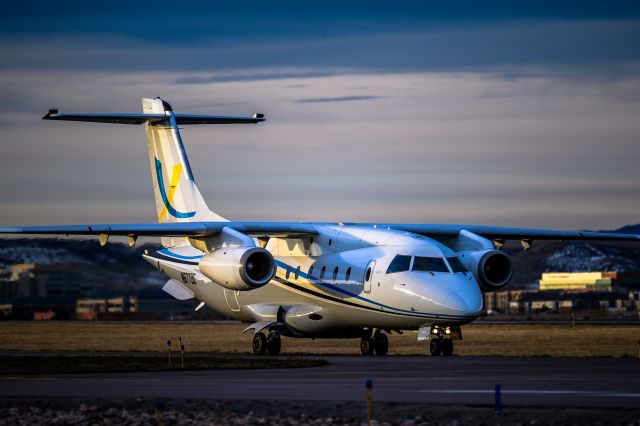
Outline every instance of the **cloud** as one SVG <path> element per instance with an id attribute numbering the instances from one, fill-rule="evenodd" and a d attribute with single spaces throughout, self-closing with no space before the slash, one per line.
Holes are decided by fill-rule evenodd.
<path id="1" fill-rule="evenodd" d="M 269 70 L 304 69 L 312 76 L 322 76 L 327 74 L 438 71 L 490 71 L 511 72 L 526 67 L 545 67 L 580 75 L 599 72 L 610 75 L 625 71 L 623 65 L 640 61 L 640 46 L 636 41 L 640 33 L 640 20 L 610 20 L 555 21 L 551 20 L 452 23 L 448 21 L 438 25 L 430 21 L 414 23 L 406 28 L 392 30 L 373 26 L 338 37 L 328 37 L 313 31 L 299 33 L 299 28 L 267 37 L 262 34 L 249 33 L 244 37 L 235 37 L 231 34 L 204 34 L 196 40 L 180 43 L 168 43 L 165 38 L 142 39 L 118 32 L 101 34 L 90 33 L 16 34 L 7 35 L 0 40 L 0 51 L 4 54 L 0 69 L 75 70 L 85 70 L 107 72 L 125 71 L 170 72 L 210 72 L 198 78 L 183 76 L 178 82 L 186 84 L 199 84 L 220 81 L 242 81 L 294 77 L 285 71 L 274 73 Z"/>
<path id="2" fill-rule="evenodd" d="M 546 6 L 537 3 L 507 2 L 496 8 L 469 2 L 456 14 L 439 2 L 416 2 L 404 7 L 368 2 L 366 7 L 342 3 L 339 8 L 313 7 L 203 5 L 187 8 L 152 7 L 141 15 L 137 9 L 115 9 L 96 14 L 85 8 L 50 3 L 27 11 L 10 4 L 0 18 L 0 129 L 3 133 L 0 178 L 4 183 L 1 225 L 151 220 L 154 212 L 144 132 L 140 127 L 41 121 L 46 109 L 57 107 L 63 112 L 138 112 L 140 97 L 162 96 L 178 111 L 227 115 L 266 114 L 267 122 L 256 126 L 187 126 L 181 131 L 199 186 L 213 209 L 235 220 L 302 220 L 406 222 L 463 222 L 520 226 L 610 229 L 638 221 L 640 198 L 635 183 L 639 182 L 640 50 L 640 8 L 581 3 Z"/>
<path id="3" fill-rule="evenodd" d="M 612 228 L 637 221 L 640 199 L 635 183 L 640 181 L 637 117 L 640 113 L 639 80 L 630 77 L 607 81 L 568 80 L 545 73 L 516 80 L 491 73 L 385 73 L 179 85 L 174 81 L 185 76 L 206 77 L 208 73 L 156 73 L 28 72 L 0 71 L 0 93 L 9 88 L 22 95 L 20 110 L 0 117 L 4 144 L 0 164 L 0 178 L 5 184 L 0 220 L 3 225 L 114 221 L 134 222 L 151 220 L 153 207 L 144 132 L 138 127 L 80 123 L 46 122 L 39 119 L 49 106 L 70 112 L 137 112 L 140 96 L 162 95 L 178 111 L 189 108 L 190 112 L 240 116 L 258 111 L 266 113 L 267 122 L 256 126 L 186 126 L 181 132 L 199 186 L 211 208 L 233 220 L 282 220 L 452 222 L 569 228 Z M 298 103 L 300 99 L 339 99 L 355 87 L 363 87 L 361 95 L 381 102 Z"/>
<path id="4" fill-rule="evenodd" d="M 300 103 L 322 103 L 341 102 L 358 101 L 380 99 L 385 98 L 381 96 L 340 96 L 342 97 L 318 98 L 312 98 L 300 99 L 295 102 Z"/>
<path id="5" fill-rule="evenodd" d="M 300 78 L 309 78 L 330 76 L 337 74 L 326 71 L 325 72 L 298 70 L 299 71 L 276 70 L 272 71 L 266 70 L 265 71 L 253 72 L 242 71 L 234 73 L 222 73 L 217 75 L 201 76 L 189 76 L 177 78 L 173 83 L 180 84 L 206 84 L 232 82 L 254 81 L 273 80 L 286 80 Z"/>

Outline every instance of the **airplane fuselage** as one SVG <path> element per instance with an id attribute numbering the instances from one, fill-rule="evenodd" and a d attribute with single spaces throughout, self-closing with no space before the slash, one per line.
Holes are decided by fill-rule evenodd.
<path id="1" fill-rule="evenodd" d="M 433 324 L 458 325 L 470 322 L 479 316 L 482 306 L 481 289 L 471 272 L 453 272 L 451 266 L 445 270 L 418 270 L 415 258 L 442 259 L 456 257 L 455 253 L 437 241 L 420 235 L 395 230 L 337 224 L 333 226 L 316 225 L 318 233 L 315 237 L 287 238 L 271 238 L 266 241 L 255 240 L 273 255 L 276 262 L 276 274 L 268 284 L 250 291 L 236 291 L 227 289 L 204 276 L 197 265 L 204 253 L 190 246 L 165 249 L 145 255 L 146 259 L 169 277 L 187 286 L 196 298 L 223 315 L 246 322 L 278 321 L 278 310 L 285 309 L 288 335 L 306 337 L 338 336 L 351 337 L 361 336 L 363 328 L 397 330 L 415 329 Z M 406 256 L 410 261 L 393 272 L 389 267 L 396 256 Z"/>

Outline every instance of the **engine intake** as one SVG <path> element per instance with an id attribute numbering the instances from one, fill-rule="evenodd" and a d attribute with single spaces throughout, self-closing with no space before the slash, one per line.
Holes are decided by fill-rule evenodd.
<path id="1" fill-rule="evenodd" d="M 275 262 L 270 252 L 262 248 L 256 247 L 241 247 L 237 248 L 223 248 L 217 249 L 203 257 L 199 263 L 200 272 L 218 284 L 231 290 L 242 291 L 250 290 L 264 286 L 272 279 L 276 272 Z"/>
<path id="2" fill-rule="evenodd" d="M 495 291 L 507 285 L 511 279 L 513 274 L 512 262 L 509 256 L 501 251 L 492 250 L 474 252 L 471 254 L 473 259 L 471 271 L 474 273 L 483 291 Z"/>

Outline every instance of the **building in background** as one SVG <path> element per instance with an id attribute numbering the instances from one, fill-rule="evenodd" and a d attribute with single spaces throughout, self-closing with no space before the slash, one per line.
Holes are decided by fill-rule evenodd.
<path id="1" fill-rule="evenodd" d="M 640 289 L 640 273 L 634 272 L 553 272 L 551 273 L 543 273 L 539 283 L 539 287 L 540 291 L 560 290 L 565 291 L 595 291 L 599 292 L 618 291 L 623 291 L 636 289 Z"/>

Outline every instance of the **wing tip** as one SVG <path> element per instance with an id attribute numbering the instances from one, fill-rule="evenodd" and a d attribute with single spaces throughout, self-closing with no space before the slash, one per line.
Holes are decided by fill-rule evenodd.
<path id="1" fill-rule="evenodd" d="M 44 120 L 52 120 L 53 118 L 53 116 L 57 115 L 59 111 L 58 109 L 49 109 L 47 113 L 41 118 Z"/>

